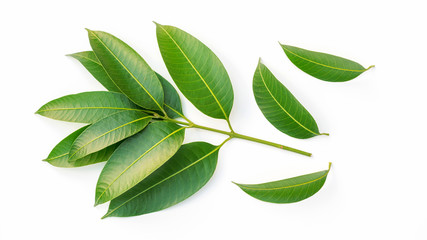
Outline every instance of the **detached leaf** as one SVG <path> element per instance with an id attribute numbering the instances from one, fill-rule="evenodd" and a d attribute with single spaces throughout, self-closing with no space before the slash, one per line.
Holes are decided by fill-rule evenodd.
<path id="1" fill-rule="evenodd" d="M 114 36 L 105 32 L 88 30 L 90 43 L 95 54 L 117 87 L 130 99 L 135 103 L 144 108 L 154 110 L 163 110 L 164 93 L 160 82 L 155 73 L 138 53 L 125 43 Z"/>
<path id="2" fill-rule="evenodd" d="M 128 191 L 111 201 L 108 212 L 103 218 L 111 216 L 122 217 L 140 215 L 161 210 L 174 205 L 188 198 L 204 186 L 212 176 L 215 170 L 217 164 L 218 152 L 221 146 L 214 146 L 208 143 L 202 142 L 195 142 L 182 145 L 175 155 L 162 166 L 152 174 Z"/>
<path id="3" fill-rule="evenodd" d="M 305 199 L 313 195 L 321 189 L 325 182 L 331 166 L 330 162 L 328 170 L 321 171 L 288 179 L 260 184 L 240 184 L 234 183 L 238 186 L 245 192 L 251 196 L 260 200 L 273 203 L 291 203 L 300 201 Z"/>
<path id="4" fill-rule="evenodd" d="M 99 177 L 96 189 L 96 196 L 95 205 L 101 204 L 111 200 L 122 194 L 134 186 L 147 177 L 165 163 L 168 159 L 174 155 L 181 145 L 184 138 L 184 128 L 169 122 L 153 122 L 141 132 L 125 140 L 117 149 L 110 158 L 104 167 Z"/>
<path id="5" fill-rule="evenodd" d="M 111 155 L 120 143 L 115 144 L 99 151 L 82 158 L 78 160 L 80 161 L 70 163 L 68 160 L 69 158 L 69 152 L 74 141 L 88 126 L 85 126 L 72 133 L 56 145 L 49 155 L 48 158 L 44 160 L 50 164 L 57 167 L 70 168 L 79 167 L 93 164 L 106 161 Z"/>
<path id="6" fill-rule="evenodd" d="M 292 63 L 303 71 L 310 75 L 314 77 L 325 81 L 336 82 L 341 82 L 348 81 L 355 78 L 360 74 L 375 66 L 371 66 L 366 69 L 360 64 L 350 60 L 340 57 L 324 53 L 311 51 L 296 47 L 281 44 L 281 46 Z"/>
<path id="7" fill-rule="evenodd" d="M 85 52 L 80 52 L 68 55 L 76 59 L 97 79 L 107 90 L 115 92 L 121 92 L 120 90 L 115 84 L 107 73 L 102 65 L 97 58 L 93 51 L 83 51 Z"/>
<path id="8" fill-rule="evenodd" d="M 175 27 L 157 24 L 157 38 L 161 54 L 168 70 L 174 81 L 185 97 L 199 110 L 210 117 L 228 120 L 233 103 L 233 89 L 227 72 L 223 65 L 216 55 L 205 45 L 193 36 Z"/>
<path id="9" fill-rule="evenodd" d="M 157 72 L 157 76 L 161 83 L 163 88 L 164 94 L 164 109 L 168 116 L 172 118 L 176 118 L 183 117 L 181 101 L 179 96 L 177 92 L 173 86 L 164 78 L 159 74 Z"/>
<path id="10" fill-rule="evenodd" d="M 68 161 L 73 162 L 92 153 L 96 152 L 120 141 L 135 134 L 145 128 L 151 119 L 151 116 L 141 112 L 131 111 L 127 111 L 121 112 L 109 116 L 91 125 L 76 138 L 71 148 Z"/>
<path id="11" fill-rule="evenodd" d="M 51 101 L 41 107 L 36 113 L 49 118 L 71 122 L 88 123 L 93 123 L 105 117 L 118 112 L 125 111 L 140 111 L 141 109 L 133 103 L 124 95 L 120 93 L 101 91 L 96 91 L 92 92 L 85 92 L 77 94 L 68 95 Z"/>
<path id="12" fill-rule="evenodd" d="M 316 123 L 314 119 L 306 109 L 302 105 L 283 84 L 281 84 L 265 65 L 263 65 L 260 61 L 255 72 L 253 80 L 253 88 L 255 99 L 260 109 L 268 121 L 275 127 L 282 132 L 293 137 L 303 139 L 312 137 L 320 134 Z"/>

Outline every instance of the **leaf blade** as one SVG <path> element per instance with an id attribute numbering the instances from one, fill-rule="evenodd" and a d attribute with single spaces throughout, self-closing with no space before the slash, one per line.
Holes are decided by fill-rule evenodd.
<path id="1" fill-rule="evenodd" d="M 173 86 L 163 77 L 160 74 L 156 73 L 162 85 L 164 92 L 164 109 L 168 116 L 174 118 L 183 117 L 182 106 L 180 98 L 177 92 Z"/>

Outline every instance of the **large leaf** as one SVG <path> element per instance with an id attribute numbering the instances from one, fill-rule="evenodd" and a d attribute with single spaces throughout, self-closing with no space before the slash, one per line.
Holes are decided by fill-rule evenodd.
<path id="1" fill-rule="evenodd" d="M 140 106 L 147 109 L 158 110 L 162 110 L 164 95 L 161 84 L 156 74 L 139 54 L 124 42 L 112 35 L 104 32 L 88 30 L 89 38 L 91 46 L 95 54 L 115 84 L 127 97 Z"/>
<path id="2" fill-rule="evenodd" d="M 190 102 L 203 113 L 214 118 L 224 119 L 228 120 L 233 103 L 233 89 L 228 75 L 223 65 L 218 58 L 210 49 L 197 39 L 191 35 L 175 27 L 157 24 L 157 38 L 161 54 L 169 72 L 177 86 Z"/>
<path id="3" fill-rule="evenodd" d="M 82 158 L 75 162 L 68 162 L 69 156 L 69 152 L 74 141 L 88 126 L 85 126 L 72 133 L 65 138 L 55 146 L 47 158 L 44 160 L 54 166 L 68 168 L 79 167 L 97 163 L 105 161 L 109 158 L 116 148 L 118 147 L 119 143 L 113 145 L 91 154 L 87 156 Z"/>
<path id="4" fill-rule="evenodd" d="M 107 73 L 102 65 L 97 58 L 93 51 L 83 51 L 85 52 L 80 52 L 68 55 L 78 60 L 106 89 L 110 91 L 116 92 L 120 92 L 120 90 L 115 84 Z"/>
<path id="5" fill-rule="evenodd" d="M 140 108 L 129 100 L 126 96 L 120 93 L 101 91 L 96 91 L 94 92 L 85 92 L 77 94 L 68 95 L 51 101 L 41 107 L 36 113 L 49 118 L 71 122 L 88 123 L 93 123 L 109 115 L 122 111 L 140 111 Z"/>
<path id="6" fill-rule="evenodd" d="M 312 76 L 319 79 L 332 82 L 341 82 L 348 81 L 355 78 L 372 67 L 372 66 L 366 69 L 360 64 L 350 60 L 340 57 L 324 53 L 311 51 L 296 47 L 287 45 L 280 44 L 291 62 L 303 71 Z"/>
<path id="7" fill-rule="evenodd" d="M 260 109 L 269 122 L 279 130 L 288 135 L 297 138 L 303 139 L 312 137 L 320 134 L 316 122 L 307 110 L 299 102 L 284 85 L 279 82 L 266 66 L 259 61 L 253 80 L 253 88 L 255 99 Z"/>
<path id="8" fill-rule="evenodd" d="M 184 138 L 184 128 L 169 122 L 155 122 L 146 127 L 143 131 L 129 138 L 122 143 L 107 162 L 102 171 L 98 180 L 96 191 L 96 199 L 95 204 L 101 204 L 111 200 L 125 192 L 147 177 L 165 163 L 168 159 L 174 155 L 181 145 Z"/>
<path id="9" fill-rule="evenodd" d="M 192 195 L 204 186 L 212 176 L 216 167 L 218 155 L 218 151 L 221 146 L 214 146 L 208 143 L 202 142 L 194 142 L 188 144 L 182 145 L 175 155 L 170 159 L 161 167 L 148 177 L 128 191 L 111 201 L 108 212 L 103 218 L 110 216 L 115 216 L 120 217 L 140 215 L 161 210 L 174 205 L 184 200 Z"/>
<path id="10" fill-rule="evenodd" d="M 120 141 L 135 134 L 145 128 L 151 119 L 152 117 L 142 112 L 132 111 L 124 111 L 109 116 L 91 125 L 76 138 L 70 150 L 69 161 L 73 162 L 92 153 L 96 152 Z"/>
<path id="11" fill-rule="evenodd" d="M 234 183 L 237 185 L 245 192 L 251 196 L 260 200 L 273 203 L 291 203 L 300 201 L 305 199 L 313 195 L 321 189 L 325 182 L 330 169 L 331 164 L 330 162 L 328 170 L 321 171 L 309 174 L 287 179 L 271 182 L 260 184 L 240 184 Z"/>
<path id="12" fill-rule="evenodd" d="M 177 92 L 173 86 L 164 78 L 159 74 L 157 74 L 158 78 L 160 81 L 162 85 L 164 93 L 164 109 L 169 117 L 174 118 L 183 117 L 181 101 L 179 96 Z"/>

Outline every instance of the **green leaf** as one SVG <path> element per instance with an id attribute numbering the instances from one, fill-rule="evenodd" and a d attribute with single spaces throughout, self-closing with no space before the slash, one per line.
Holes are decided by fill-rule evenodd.
<path id="1" fill-rule="evenodd" d="M 195 193 L 205 185 L 213 175 L 217 164 L 218 152 L 221 146 L 214 146 L 208 143 L 202 142 L 195 142 L 182 145 L 175 155 L 162 166 L 152 174 L 128 191 L 111 201 L 108 212 L 103 218 L 110 216 L 124 217 L 140 215 L 161 210 L 174 205 L 186 199 Z"/>
<path id="2" fill-rule="evenodd" d="M 320 134 L 316 122 L 310 114 L 283 84 L 281 84 L 265 65 L 263 65 L 260 61 L 255 72 L 253 80 L 253 88 L 255 99 L 260 109 L 268 121 L 275 127 L 282 132 L 293 137 L 303 139 L 312 137 Z"/>
<path id="3" fill-rule="evenodd" d="M 300 69 L 310 75 L 314 77 L 325 81 L 336 82 L 341 82 L 348 81 L 355 78 L 360 74 L 375 66 L 371 66 L 366 69 L 360 64 L 350 60 L 340 57 L 324 53 L 311 51 L 300 48 L 287 45 L 280 44 L 286 54 L 292 63 Z"/>
<path id="4" fill-rule="evenodd" d="M 124 42 L 112 35 L 104 32 L 87 30 L 91 46 L 95 54 L 117 87 L 130 99 L 135 103 L 144 108 L 154 110 L 163 110 L 164 93 L 160 82 L 156 74 L 139 54 Z"/>
<path id="5" fill-rule="evenodd" d="M 115 144 L 99 151 L 82 158 L 77 161 L 72 163 L 68 161 L 69 157 L 69 152 L 74 141 L 88 126 L 85 126 L 72 133 L 69 135 L 56 145 L 49 155 L 47 159 L 43 160 L 56 167 L 70 168 L 79 167 L 93 164 L 106 161 L 111 155 L 120 143 Z"/>
<path id="6" fill-rule="evenodd" d="M 168 70 L 174 81 L 185 97 L 197 108 L 202 112 L 210 117 L 224 119 L 228 120 L 233 103 L 233 89 L 227 72 L 223 65 L 218 58 L 210 49 L 197 39 L 191 35 L 177 28 L 170 26 L 164 26 L 156 23 L 157 27 L 157 38 L 161 54 Z"/>
<path id="7" fill-rule="evenodd" d="M 49 118 L 71 122 L 88 123 L 93 123 L 109 115 L 122 111 L 140 111 L 141 109 L 133 103 L 124 95 L 120 93 L 101 91 L 96 91 L 94 92 L 85 92 L 77 94 L 68 95 L 51 101 L 41 107 L 36 113 Z"/>
<path id="8" fill-rule="evenodd" d="M 112 155 L 104 167 L 99 177 L 96 189 L 96 205 L 104 203 L 111 200 L 125 192 L 147 177 L 165 163 L 168 159 L 174 155 L 181 145 L 184 138 L 184 128 L 169 122 L 154 122 L 148 126 L 141 132 L 125 140 Z"/>
<path id="9" fill-rule="evenodd" d="M 238 186 L 245 192 L 251 196 L 260 200 L 273 203 L 291 203 L 300 201 L 305 199 L 313 195 L 321 189 L 325 182 L 331 166 L 330 162 L 328 170 L 321 171 L 309 174 L 287 179 L 271 182 L 260 184 L 240 184 L 234 183 Z"/>
<path id="10" fill-rule="evenodd" d="M 83 51 L 85 52 L 80 52 L 68 55 L 78 60 L 106 89 L 110 91 L 117 92 L 121 92 L 120 90 L 115 84 L 107 73 L 102 65 L 97 58 L 93 51 Z"/>
<path id="11" fill-rule="evenodd" d="M 157 76 L 161 83 L 163 88 L 164 94 L 164 109 L 168 116 L 172 118 L 176 118 L 183 117 L 181 101 L 179 96 L 177 92 L 173 86 L 164 78 L 159 74 L 157 74 Z"/>
<path id="12" fill-rule="evenodd" d="M 69 161 L 73 162 L 92 153 L 96 152 L 122 140 L 135 134 L 145 128 L 151 119 L 152 117 L 142 112 L 130 111 L 124 111 L 109 116 L 91 125 L 76 138 L 70 150 Z"/>

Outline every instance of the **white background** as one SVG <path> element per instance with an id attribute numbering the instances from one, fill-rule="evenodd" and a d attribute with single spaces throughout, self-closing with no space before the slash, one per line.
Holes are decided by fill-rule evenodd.
<path id="1" fill-rule="evenodd" d="M 427 41 L 426 30 L 427 16 L 422 1 L 221 1 L 187 1 L 183 0 L 157 1 L 1 1 L 0 12 L 1 147 L 0 186 L 0 239 L 317 239 L 427 239 L 426 149 L 426 67 Z M 52 120 L 33 114 L 44 103 L 64 95 L 103 89 L 80 64 L 64 54 L 90 49 L 85 28 L 110 32 L 127 42 L 139 52 L 155 70 L 170 79 L 158 50 L 153 20 L 163 24 L 174 25 L 196 36 L 213 50 L 226 66 L 234 87 L 235 98 L 231 119 L 236 131 L 313 152 L 313 157 L 309 158 L 270 147 L 235 139 L 221 148 L 217 170 L 206 187 L 182 203 L 163 211 L 137 217 L 100 219 L 107 209 L 107 204 L 94 208 L 94 189 L 102 164 L 75 169 L 59 169 L 41 161 L 59 141 L 81 125 Z M 270 125 L 256 105 L 251 88 L 253 74 L 259 57 L 314 116 L 321 131 L 330 133 L 329 137 L 323 136 L 305 140 L 294 139 L 283 134 Z M 293 66 L 276 41 L 308 49 L 330 53 L 357 61 L 366 67 L 375 63 L 375 68 L 347 83 L 331 83 L 314 79 Z M 324 187 L 312 198 L 293 204 L 270 204 L 253 199 L 230 182 L 257 183 L 285 178 L 326 169 L 329 161 L 334 163 Z M 197 123 L 227 129 L 225 122 L 205 117 L 183 98 L 185 114 Z M 203 140 L 218 144 L 226 137 L 200 130 L 187 131 L 186 141 Z"/>

